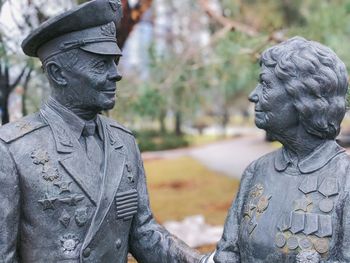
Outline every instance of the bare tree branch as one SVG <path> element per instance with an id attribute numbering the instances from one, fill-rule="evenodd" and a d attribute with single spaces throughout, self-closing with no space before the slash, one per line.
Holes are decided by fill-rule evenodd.
<path id="1" fill-rule="evenodd" d="M 16 26 L 18 27 L 20 31 L 23 31 L 25 29 L 23 25 L 21 25 L 21 24 L 18 20 L 14 12 L 13 4 L 11 0 L 9 0 L 9 2 L 10 8 L 9 8 L 12 19 Z"/>
<path id="2" fill-rule="evenodd" d="M 10 92 L 18 85 L 24 75 L 25 72 L 27 68 L 26 65 L 22 70 L 20 74 L 18 75 L 16 79 L 10 86 Z"/>
<path id="3" fill-rule="evenodd" d="M 248 25 L 235 21 L 224 16 L 214 11 L 211 7 L 208 1 L 209 0 L 199 0 L 199 3 L 205 12 L 213 19 L 224 27 L 226 28 L 230 28 L 231 30 L 235 30 L 246 34 L 249 36 L 253 37 L 258 35 L 259 33 L 256 29 Z"/>
<path id="4" fill-rule="evenodd" d="M 33 73 L 33 69 L 34 68 L 30 67 L 25 78 L 23 85 L 22 105 L 22 110 L 23 116 L 26 116 L 28 114 L 27 109 L 27 104 L 26 106 L 27 98 L 27 93 L 29 85 L 29 80 L 30 82 L 32 71 Z"/>

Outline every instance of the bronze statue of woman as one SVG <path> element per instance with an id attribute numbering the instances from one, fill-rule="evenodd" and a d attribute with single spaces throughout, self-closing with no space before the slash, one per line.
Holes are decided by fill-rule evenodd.
<path id="1" fill-rule="evenodd" d="M 350 262 L 350 200 L 348 194 L 350 189 L 349 170 L 350 160 L 344 149 L 336 143 L 335 138 L 339 134 L 340 126 L 346 111 L 346 97 L 348 86 L 348 75 L 345 65 L 332 50 L 316 42 L 299 37 L 295 37 L 264 51 L 260 60 L 261 70 L 258 84 L 248 99 L 255 104 L 255 122 L 257 127 L 265 130 L 268 134 L 281 143 L 283 147 L 256 160 L 247 168 L 243 175 L 239 192 L 229 211 L 222 238 L 218 244 L 215 254 L 208 262 L 213 260 L 217 263 L 279 263 L 346 262 Z"/>

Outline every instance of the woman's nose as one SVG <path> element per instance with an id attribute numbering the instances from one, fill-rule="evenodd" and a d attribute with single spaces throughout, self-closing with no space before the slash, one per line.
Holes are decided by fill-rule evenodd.
<path id="1" fill-rule="evenodd" d="M 257 92 L 256 93 L 257 88 L 255 88 L 250 94 L 248 98 L 250 102 L 257 103 L 259 99 Z"/>

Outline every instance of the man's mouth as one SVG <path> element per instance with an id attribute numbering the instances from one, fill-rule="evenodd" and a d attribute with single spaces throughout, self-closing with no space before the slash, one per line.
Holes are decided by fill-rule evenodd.
<path id="1" fill-rule="evenodd" d="M 107 94 L 115 94 L 116 93 L 116 89 L 107 89 L 105 90 L 101 90 L 100 92 Z"/>

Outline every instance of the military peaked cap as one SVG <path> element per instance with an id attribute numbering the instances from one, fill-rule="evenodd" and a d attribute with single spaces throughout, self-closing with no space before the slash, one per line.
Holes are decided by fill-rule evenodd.
<path id="1" fill-rule="evenodd" d="M 25 54 L 32 57 L 38 57 L 43 61 L 55 55 L 72 49 L 79 48 L 86 51 L 98 54 L 113 55 L 122 55 L 117 43 L 116 32 L 116 25 L 119 23 L 122 16 L 122 9 L 120 0 L 93 0 L 61 14 L 48 20 L 42 24 L 25 39 L 22 44 L 22 48 Z"/>

